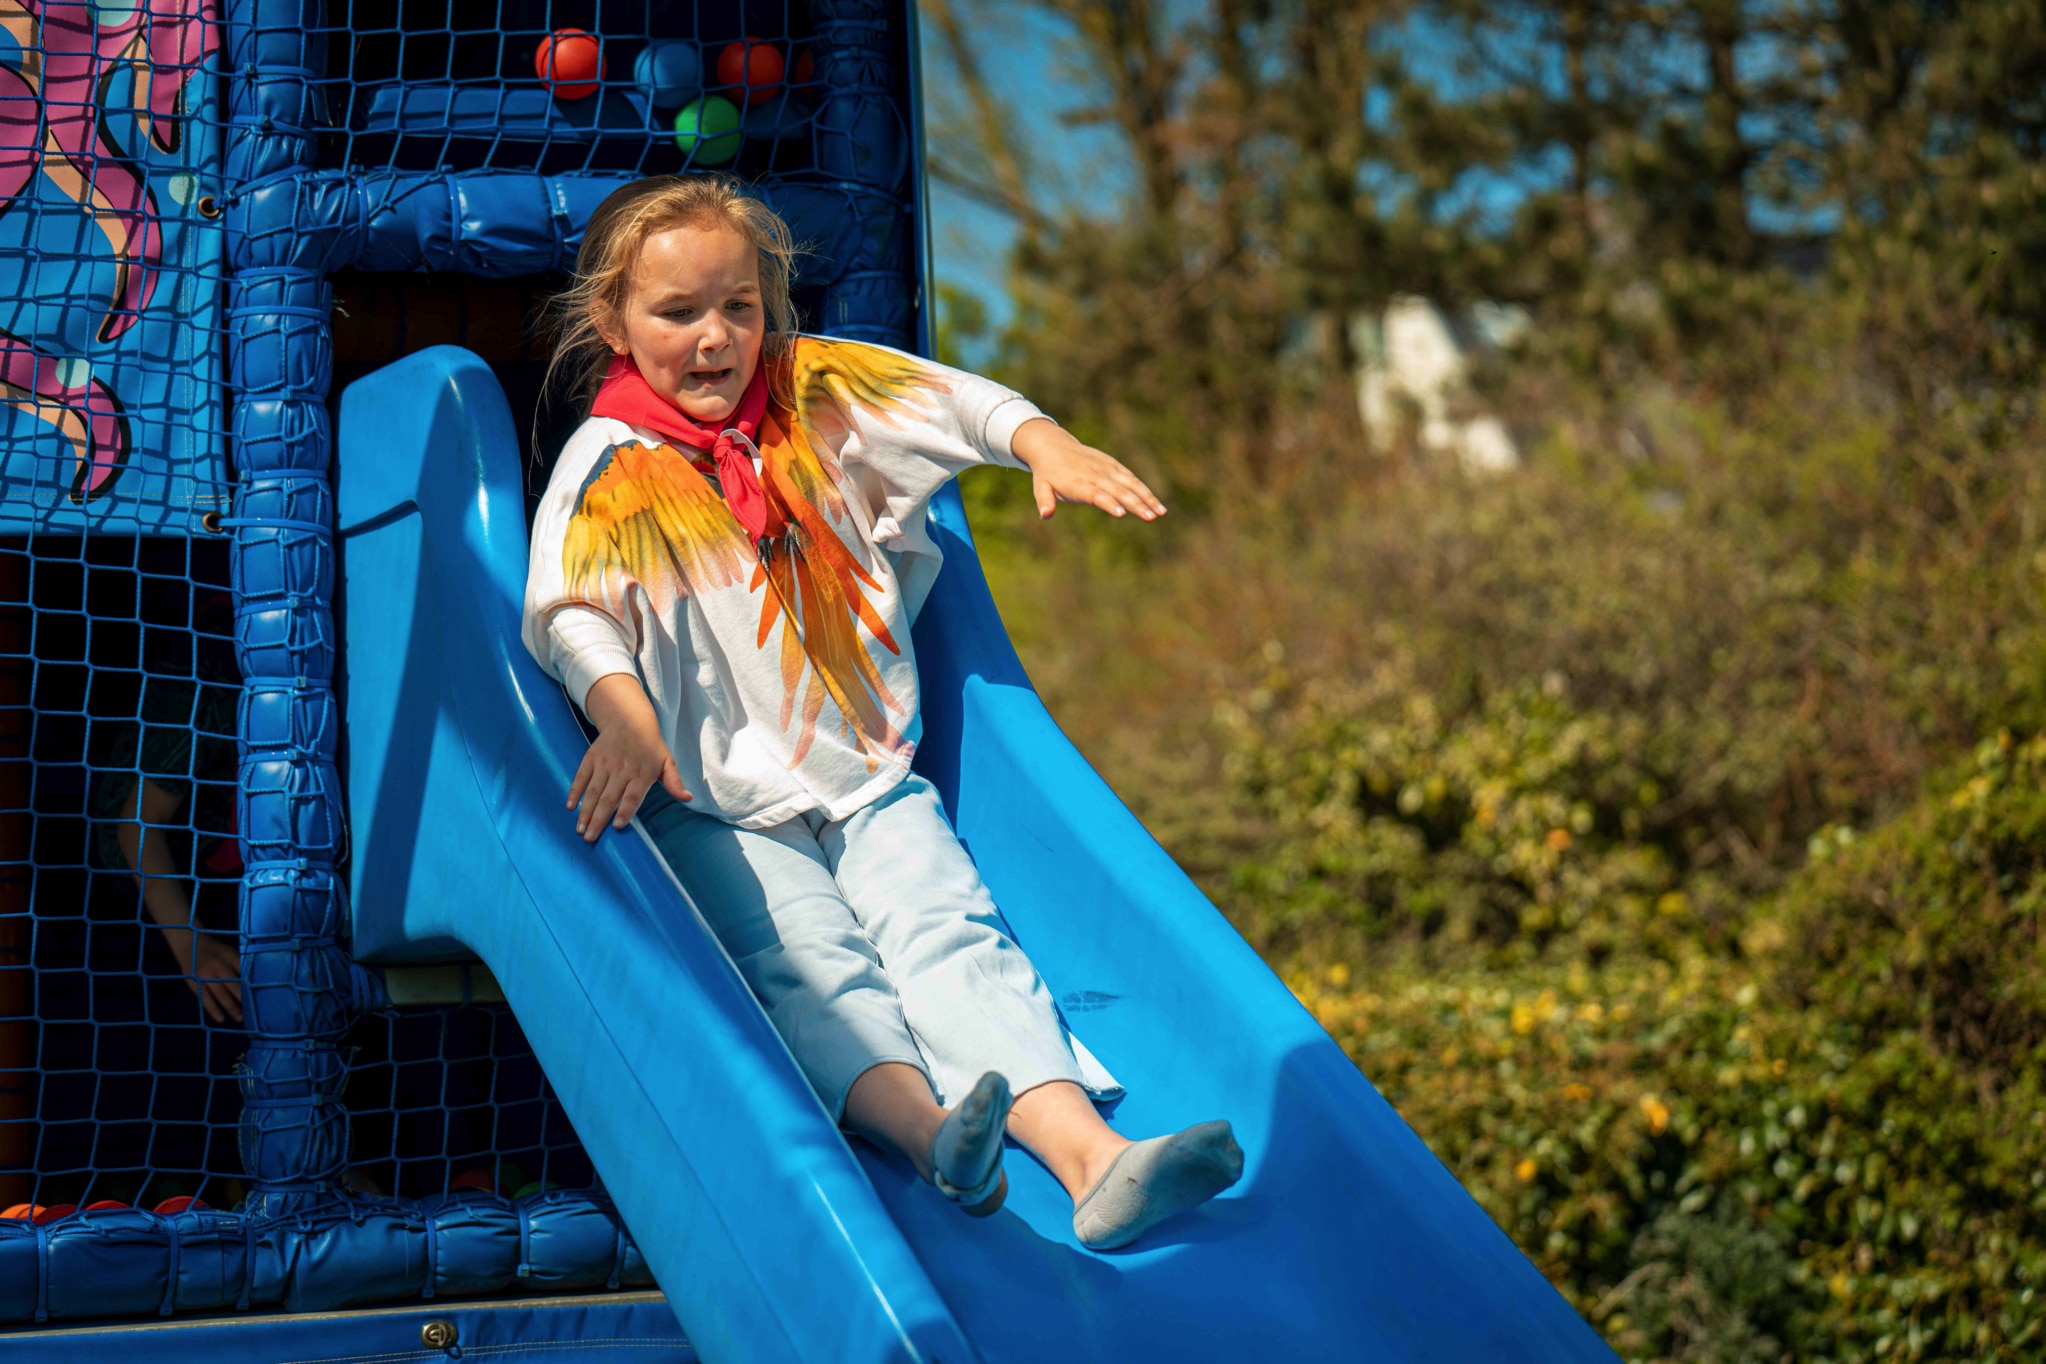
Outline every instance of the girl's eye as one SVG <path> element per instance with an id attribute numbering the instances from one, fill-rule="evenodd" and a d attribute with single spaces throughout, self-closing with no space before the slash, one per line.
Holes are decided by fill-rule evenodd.
<path id="1" fill-rule="evenodd" d="M 680 307 L 668 310 L 667 316 L 676 320 L 685 320 L 694 314 L 695 309 L 687 307 Z"/>
<path id="2" fill-rule="evenodd" d="M 751 305 L 748 301 L 742 300 L 735 300 L 727 305 L 729 311 L 737 312 L 741 312 L 749 310 Z"/>

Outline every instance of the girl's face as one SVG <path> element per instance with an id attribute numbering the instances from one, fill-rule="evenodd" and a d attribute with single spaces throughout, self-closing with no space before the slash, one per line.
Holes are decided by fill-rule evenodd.
<path id="1" fill-rule="evenodd" d="M 624 306 L 598 329 L 615 354 L 631 356 L 647 381 L 686 414 L 705 423 L 723 421 L 734 413 L 758 363 L 766 329 L 756 249 L 741 233 L 724 224 L 678 226 L 650 235 L 643 245 Z"/>

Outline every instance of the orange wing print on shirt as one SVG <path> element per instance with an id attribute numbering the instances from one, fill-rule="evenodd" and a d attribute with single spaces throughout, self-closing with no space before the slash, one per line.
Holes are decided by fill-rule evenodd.
<path id="1" fill-rule="evenodd" d="M 743 532 L 711 485 L 674 448 L 630 442 L 611 447 L 599 458 L 581 490 L 564 536 L 563 571 L 567 595 L 596 602 L 621 622 L 629 617 L 623 587 L 629 578 L 642 585 L 657 610 L 667 611 L 680 598 L 742 581 L 753 555 Z"/>
<path id="2" fill-rule="evenodd" d="M 786 731 L 801 701 L 801 724 L 793 761 L 799 763 L 810 748 L 826 695 L 836 703 L 851 739 L 874 771 L 881 752 L 899 758 L 906 742 L 887 712 L 905 716 L 906 709 L 887 687 L 857 628 L 861 624 L 891 654 L 901 649 L 867 592 L 881 587 L 848 546 L 837 527 L 858 535 L 839 485 L 842 474 L 829 439 L 847 431 L 847 417 L 856 410 L 893 427 L 919 394 L 942 388 L 942 379 L 921 362 L 874 347 L 805 337 L 782 359 L 795 407 L 772 406 L 760 429 L 764 490 L 788 521 L 788 549 L 755 570 L 752 586 L 767 584 L 757 641 L 764 648 L 778 617 L 788 616 L 780 647 L 784 694 L 781 722 Z M 813 666 L 816 681 L 805 687 L 805 659 Z"/>

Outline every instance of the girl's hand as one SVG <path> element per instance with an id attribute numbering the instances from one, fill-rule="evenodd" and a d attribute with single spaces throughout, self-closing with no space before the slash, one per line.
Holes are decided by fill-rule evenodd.
<path id="1" fill-rule="evenodd" d="M 598 679 L 586 697 L 585 709 L 600 731 L 578 767 L 565 807 L 578 810 L 576 830 L 588 844 L 597 842 L 607 824 L 618 831 L 627 828 L 648 791 L 658 781 L 676 800 L 691 800 L 662 737 L 659 720 L 636 675 L 613 673 Z"/>
<path id="2" fill-rule="evenodd" d="M 1118 518 L 1131 511 L 1148 521 L 1165 514 L 1165 506 L 1140 479 L 1112 456 L 1084 444 L 1050 419 L 1036 418 L 1021 425 L 1012 438 L 1012 451 L 1032 472 L 1034 498 L 1042 519 L 1053 516 L 1058 500 L 1088 503 Z"/>

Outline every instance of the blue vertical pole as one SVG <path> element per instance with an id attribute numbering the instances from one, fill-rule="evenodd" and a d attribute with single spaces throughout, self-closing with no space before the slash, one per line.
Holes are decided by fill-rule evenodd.
<path id="1" fill-rule="evenodd" d="M 233 0 L 228 9 L 229 113 L 224 156 L 228 193 L 230 420 L 236 478 L 231 529 L 237 648 L 245 683 L 240 713 L 240 834 L 245 865 L 240 904 L 244 1004 L 249 1043 L 243 1077 L 242 1158 L 253 1184 L 251 1213 L 280 1213 L 333 1195 L 348 1159 L 344 1042 L 357 970 L 344 952 L 347 904 L 338 871 L 344 815 L 335 761 L 338 722 L 332 687 L 336 655 L 329 420 L 325 400 L 331 376 L 330 292 L 320 260 L 303 260 L 295 222 L 246 209 L 248 190 L 313 168 L 325 47 L 320 0 Z M 269 197 L 289 207 L 295 194 Z"/>
<path id="2" fill-rule="evenodd" d="M 891 47 L 897 36 L 891 5 L 882 0 L 818 0 L 814 8 L 818 49 L 818 76 L 823 89 L 816 114 L 814 146 L 817 172 L 845 187 L 863 223 L 858 248 L 823 295 L 820 329 L 829 334 L 908 348 L 916 344 L 915 293 L 911 221 L 902 204 L 904 182 L 911 177 L 911 138 L 896 97 Z"/>

